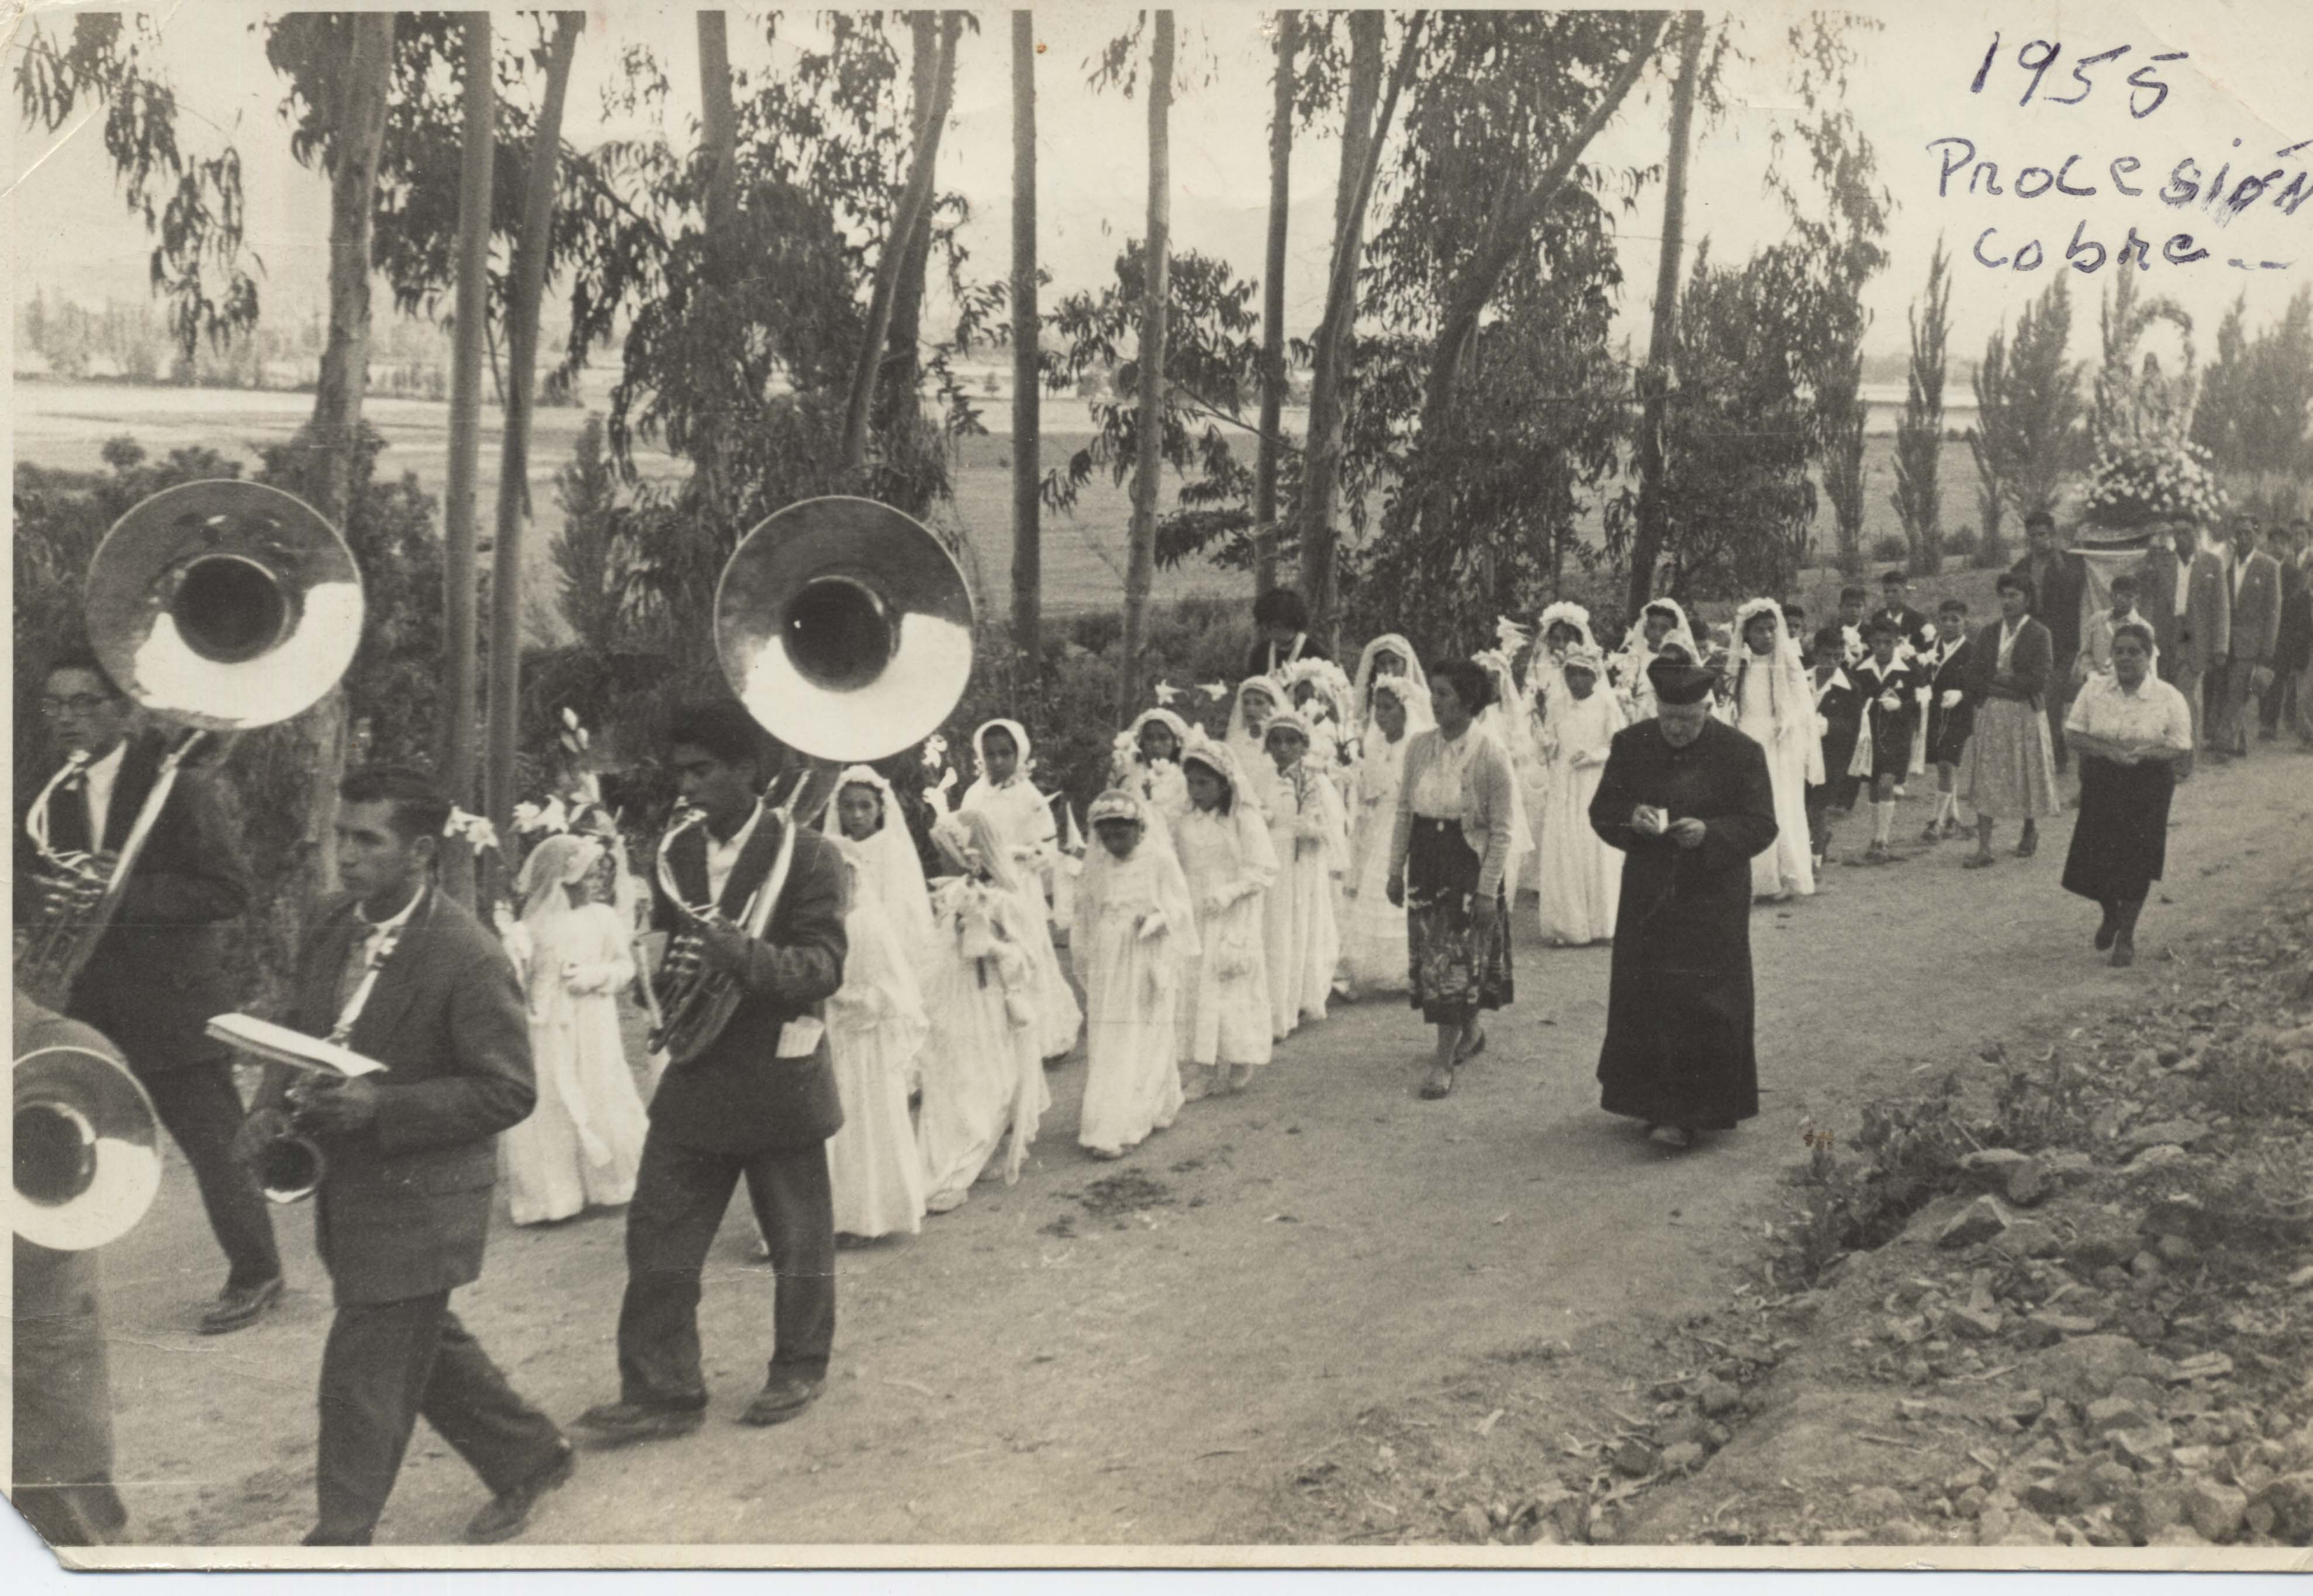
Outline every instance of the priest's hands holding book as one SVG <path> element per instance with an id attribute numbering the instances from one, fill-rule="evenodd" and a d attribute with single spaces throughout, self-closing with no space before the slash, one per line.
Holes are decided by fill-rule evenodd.
<path id="1" fill-rule="evenodd" d="M 1653 805 L 1639 805 L 1633 810 L 1631 825 L 1642 835 L 1669 837 L 1679 848 L 1691 850 L 1700 846 L 1707 837 L 1707 831 L 1703 822 L 1693 817 L 1672 820 L 1665 810 Z"/>

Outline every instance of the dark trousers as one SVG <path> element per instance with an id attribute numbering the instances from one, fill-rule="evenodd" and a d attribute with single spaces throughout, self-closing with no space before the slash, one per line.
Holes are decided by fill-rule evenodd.
<path id="1" fill-rule="evenodd" d="M 113 1483 L 113 1419 L 97 1252 L 53 1250 L 14 1239 L 12 1498 L 15 1506 L 50 1545 L 104 1545 L 118 1538 L 128 1518 Z"/>
<path id="2" fill-rule="evenodd" d="M 772 1376 L 823 1379 L 833 1338 L 836 1294 L 831 1197 L 824 1144 L 735 1154 L 686 1146 L 664 1135 L 655 1123 L 646 1138 L 627 1218 L 626 1242 L 629 1277 L 617 1330 L 622 1399 L 640 1406 L 696 1409 L 707 1404 L 697 1321 L 702 1267 L 737 1183 L 743 1178 L 774 1267 Z"/>
<path id="3" fill-rule="evenodd" d="M 2277 670 L 2272 683 L 2260 697 L 2259 722 L 2261 734 L 2268 739 L 2275 737 L 2285 717 L 2292 725 L 2297 718 L 2297 700 L 2300 671 L 2293 670 Z"/>
<path id="4" fill-rule="evenodd" d="M 268 1207 L 253 1173 L 233 1156 L 233 1144 L 245 1114 L 227 1060 L 218 1059 L 180 1067 L 138 1074 L 163 1125 L 194 1173 L 214 1232 L 229 1262 L 228 1289 L 246 1288 L 279 1276 L 282 1270 Z"/>
<path id="5" fill-rule="evenodd" d="M 561 1438 L 557 1425 L 515 1393 L 482 1348 L 448 1310 L 448 1291 L 390 1302 L 339 1304 L 325 1343 L 321 1380 L 321 1419 L 317 1481 L 321 1532 L 335 1544 L 365 1544 L 391 1492 L 418 1416 L 421 1415 L 498 1495 L 525 1481 L 546 1463 Z"/>
<path id="6" fill-rule="evenodd" d="M 1825 852 L 1830 837 L 1829 812 L 1832 793 L 1830 785 L 1808 784 L 1804 788 L 1804 803 L 1809 834 L 1810 852 L 1819 855 Z"/>

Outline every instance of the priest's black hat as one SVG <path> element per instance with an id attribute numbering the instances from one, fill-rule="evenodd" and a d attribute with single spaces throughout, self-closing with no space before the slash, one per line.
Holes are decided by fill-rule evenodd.
<path id="1" fill-rule="evenodd" d="M 1710 693 L 1716 680 L 1716 673 L 1707 669 L 1671 660 L 1658 658 L 1648 666 L 1648 677 L 1659 704 L 1687 705 L 1699 702 Z"/>

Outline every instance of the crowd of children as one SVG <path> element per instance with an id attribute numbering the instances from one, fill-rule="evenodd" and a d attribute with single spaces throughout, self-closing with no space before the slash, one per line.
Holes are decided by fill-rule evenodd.
<path id="1" fill-rule="evenodd" d="M 857 1238 L 919 1232 L 924 1215 L 954 1210 L 984 1175 L 1016 1180 L 1052 1099 L 1045 1071 L 1083 1044 L 1088 1067 L 1077 1138 L 1091 1157 L 1116 1158 L 1173 1122 L 1185 1104 L 1243 1091 L 1299 1030 L 1325 1022 L 1332 1003 L 1409 992 L 1409 914 L 1390 877 L 1410 742 L 1433 724 L 1433 691 L 1414 644 L 1395 633 L 1373 638 L 1347 673 L 1295 633 L 1261 653 L 1262 674 L 1199 690 L 1224 724 L 1210 736 L 1169 685 L 1113 739 L 1104 787 L 1082 819 L 1037 785 L 1029 730 L 998 718 L 975 730 L 969 785 L 952 771 L 927 788 L 941 875 L 928 881 L 893 785 L 866 766 L 843 770 L 823 821 L 850 868 L 849 959 L 825 1017 L 847 1116 L 829 1151 L 839 1232 Z M 1472 660 L 1493 690 L 1473 729 L 1501 751 L 1511 834 L 1501 879 L 1546 944 L 1578 948 L 1613 941 L 1623 857 L 1589 826 L 1588 809 L 1617 732 L 1655 714 L 1646 668 L 1665 658 L 1715 670 L 1719 715 L 1766 750 L 1780 837 L 1753 864 L 1754 896 L 1776 902 L 1817 890 L 1839 820 L 1867 802 L 1873 829 L 1859 864 L 1892 859 L 1897 795 L 1932 771 L 1936 807 L 1921 841 L 1958 837 L 2005 808 L 2001 762 L 2029 761 L 2041 722 L 2023 710 L 2000 722 L 1991 753 L 1973 745 L 2001 697 L 1983 692 L 1971 649 L 1999 648 L 1998 682 L 2034 669 L 1997 624 L 1972 640 L 1966 603 L 1946 598 L 1932 620 L 1909 607 L 1902 573 L 1888 573 L 1878 609 L 1861 585 L 1843 590 L 1838 616 L 1811 633 L 1800 608 L 1760 597 L 1705 634 L 1674 601 L 1650 601 L 1611 654 L 1578 603 L 1552 603 L 1533 632 L 1504 620 L 1495 647 Z M 633 978 L 632 916 L 601 906 L 636 899 L 622 864 L 576 835 L 534 851 L 522 878 L 541 1069 L 541 1115 L 506 1143 L 517 1223 L 623 1200 L 631 1187 L 641 1104 L 616 1063 L 615 993 Z M 2134 595 L 2124 577 L 2106 625 L 2087 627 L 2079 670 L 2094 674 Z"/>

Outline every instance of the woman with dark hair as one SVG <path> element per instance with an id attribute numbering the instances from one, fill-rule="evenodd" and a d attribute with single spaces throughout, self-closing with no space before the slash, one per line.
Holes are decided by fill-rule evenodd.
<path id="1" fill-rule="evenodd" d="M 2054 647 L 2048 628 L 2031 617 L 2035 592 L 2029 579 L 2010 572 L 1996 579 L 2002 618 L 1985 627 L 1968 645 L 1972 665 L 1969 697 L 1977 707 L 1967 747 L 1961 801 L 1974 810 L 1979 848 L 1963 865 L 1974 870 L 1992 865 L 1992 835 L 1998 820 L 2020 819 L 2023 827 L 2014 856 L 2028 859 L 2036 850 L 2036 819 L 2059 813 L 2053 747 L 2043 706 L 2054 673 Z"/>
<path id="2" fill-rule="evenodd" d="M 1487 1040 L 1478 1018 L 1481 1011 L 1506 1007 L 1513 997 L 1505 874 L 1517 807 L 1515 778 L 1508 753 L 1474 724 L 1493 692 L 1487 671 L 1472 661 L 1457 660 L 1437 665 L 1430 674 L 1432 726 L 1408 741 L 1391 853 L 1386 896 L 1408 912 L 1411 1002 L 1436 1029 L 1436 1055 L 1419 1094 L 1431 1100 L 1449 1094 L 1456 1065 L 1482 1051 Z"/>
<path id="3" fill-rule="evenodd" d="M 2133 619 L 2117 626 L 2109 643 L 2112 672 L 2095 674 L 2083 685 L 2066 718 L 2067 737 L 2080 759 L 2080 807 L 2062 881 L 2066 890 L 2098 901 L 2105 912 L 2094 944 L 2100 951 L 2110 948 L 2115 967 L 2133 963 L 2133 930 L 2151 882 L 2161 879 L 2176 762 L 2190 756 L 2193 746 L 2191 710 L 2179 689 L 2151 674 L 2153 643 L 2150 627 Z"/>

